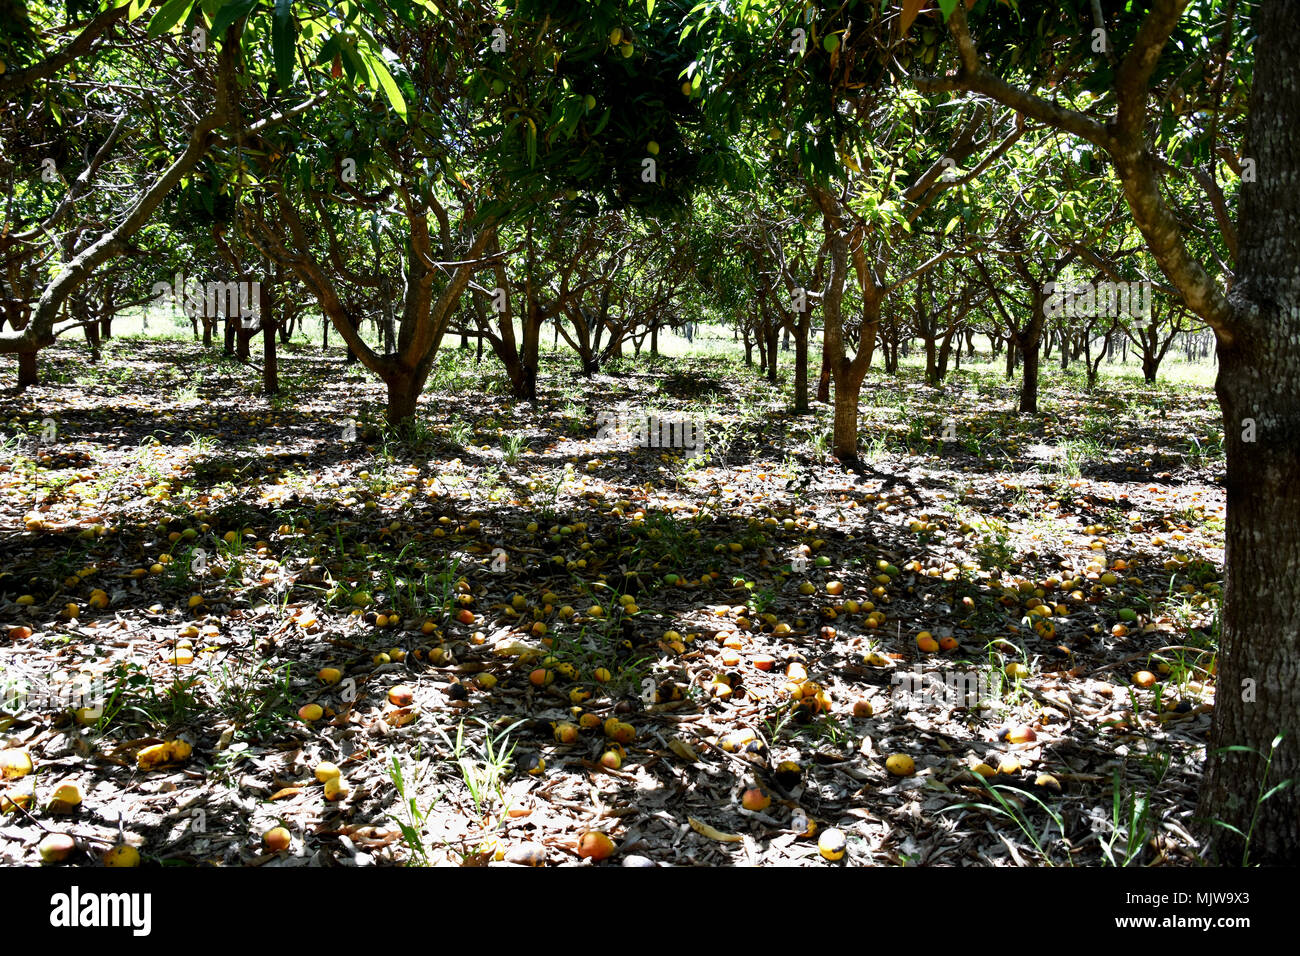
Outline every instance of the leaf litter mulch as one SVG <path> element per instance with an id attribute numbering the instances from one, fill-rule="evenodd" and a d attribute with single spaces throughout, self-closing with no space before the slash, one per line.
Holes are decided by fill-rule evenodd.
<path id="1" fill-rule="evenodd" d="M 862 464 L 848 470 L 827 455 L 828 409 L 791 416 L 786 395 L 748 371 L 710 360 L 659 361 L 582 379 L 552 358 L 536 405 L 509 400 L 498 377 L 456 352 L 442 358 L 413 430 L 399 439 L 378 428 L 376 385 L 306 346 L 291 347 L 281 396 L 256 396 L 256 372 L 181 343 L 111 342 L 100 367 L 65 349 L 43 355 L 51 383 L 0 399 L 0 666 L 4 683 L 0 863 L 35 863 L 49 833 L 70 835 L 69 863 L 98 864 L 111 847 L 129 845 L 143 858 L 205 865 L 566 864 L 609 851 L 623 865 L 828 865 L 840 834 L 846 863 L 884 865 L 1190 864 L 1198 858 L 1190 822 L 1212 705 L 1224 505 L 1213 396 L 1119 383 L 1090 396 L 1071 380 L 1044 381 L 1044 415 L 1012 416 L 1012 384 L 965 372 L 941 390 L 874 373 L 864 392 Z M 694 421 L 699 451 L 635 446 L 609 415 Z"/>

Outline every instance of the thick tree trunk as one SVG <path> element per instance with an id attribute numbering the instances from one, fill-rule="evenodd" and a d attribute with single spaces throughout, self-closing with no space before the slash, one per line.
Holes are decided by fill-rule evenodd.
<path id="1" fill-rule="evenodd" d="M 927 384 L 933 387 L 940 383 L 940 378 L 938 371 L 936 340 L 931 336 L 922 336 L 924 345 L 926 364 L 925 376 Z"/>
<path id="2" fill-rule="evenodd" d="M 359 358 L 352 348 L 348 345 L 345 338 L 344 346 L 345 350 L 345 365 L 349 366 L 359 363 Z M 363 324 L 359 318 L 355 318 L 349 313 L 346 320 L 353 330 L 359 333 Z"/>
<path id="3" fill-rule="evenodd" d="M 1249 848 L 1250 862 L 1294 864 L 1300 857 L 1300 816 L 1295 783 L 1257 807 L 1257 798 L 1282 780 L 1300 781 L 1300 659 L 1296 644 L 1300 629 L 1300 344 L 1282 335 L 1239 335 L 1230 347 L 1221 346 L 1217 391 L 1223 412 L 1227 453 L 1227 520 L 1225 554 L 1225 587 L 1214 720 L 1209 747 L 1209 771 L 1202 794 L 1203 816 L 1251 832 L 1252 817 L 1258 812 Z M 1293 287 L 1287 294 L 1289 305 L 1267 295 L 1253 306 L 1272 314 L 1273 329 L 1287 326 L 1286 311 L 1300 308 L 1300 298 Z M 1221 863 L 1240 862 L 1246 847 L 1234 834 L 1216 827 L 1211 834 Z M 1264 759 L 1276 734 L 1287 734 L 1274 756 L 1266 781 Z M 1215 753 L 1230 746 L 1247 746 L 1256 753 Z"/>
<path id="4" fill-rule="evenodd" d="M 829 274 L 822 302 L 825 348 L 832 373 L 834 392 L 832 447 L 833 454 L 844 463 L 857 460 L 858 418 L 861 384 L 870 365 L 875 335 L 879 325 L 879 299 L 868 294 L 865 299 L 857 352 L 851 361 L 845 353 L 842 307 L 843 292 L 848 270 L 848 242 L 843 233 L 836 231 L 829 234 L 830 245 Z"/>
<path id="5" fill-rule="evenodd" d="M 1025 345 L 1023 349 L 1023 374 L 1019 405 L 1019 411 L 1023 413 L 1038 413 L 1038 385 L 1039 355 L 1038 342 L 1034 341 Z"/>
<path id="6" fill-rule="evenodd" d="M 1300 62 L 1300 5 L 1288 0 L 1266 0 L 1256 10 L 1253 24 L 1259 37 L 1243 154 L 1256 159 L 1259 181 L 1242 185 L 1239 225 L 1240 255 L 1229 299 L 1232 310 L 1231 341 L 1220 341 L 1217 392 L 1224 417 L 1227 470 L 1226 575 L 1215 708 L 1199 815 L 1249 835 L 1249 845 L 1228 830 L 1207 824 L 1217 858 L 1224 862 L 1241 862 L 1246 851 L 1250 862 L 1294 865 L 1300 858 L 1300 540 L 1300 294 L 1300 199 L 1294 184 L 1295 160 L 1300 154 L 1300 109 L 1295 64 Z M 1259 798 L 1284 779 L 1292 783 L 1260 803 Z M 1285 734 L 1268 762 L 1273 740 Z"/>
<path id="7" fill-rule="evenodd" d="M 393 374 L 386 382 L 387 394 L 386 419 L 389 425 L 396 427 L 414 421 L 419 397 L 422 390 L 423 380 L 417 381 L 417 375 L 408 369 Z"/>
<path id="8" fill-rule="evenodd" d="M 526 315 L 523 326 L 517 377 L 512 375 L 512 390 L 515 397 L 524 400 L 535 401 L 537 397 L 537 379 L 539 360 L 539 348 L 541 323 Z"/>
<path id="9" fill-rule="evenodd" d="M 858 435 L 860 392 L 863 376 L 854 376 L 846 372 L 835 380 L 835 391 L 833 437 L 832 445 L 835 456 L 842 461 L 856 460 Z"/>
<path id="10" fill-rule="evenodd" d="M 18 352 L 18 386 L 19 390 L 38 384 L 38 375 L 37 352 L 33 351 Z"/>

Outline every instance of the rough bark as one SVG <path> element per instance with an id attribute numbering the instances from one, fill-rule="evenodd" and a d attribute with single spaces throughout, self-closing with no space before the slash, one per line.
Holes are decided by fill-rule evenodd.
<path id="1" fill-rule="evenodd" d="M 1217 390 L 1224 417 L 1227 471 L 1226 582 L 1221 631 L 1219 673 L 1207 772 L 1201 795 L 1200 816 L 1250 834 L 1249 847 L 1229 829 L 1212 827 L 1215 855 L 1221 862 L 1240 862 L 1248 848 L 1251 862 L 1293 865 L 1300 856 L 1300 602 L 1300 196 L 1294 186 L 1295 161 L 1300 155 L 1300 89 L 1295 64 L 1300 61 L 1300 5 L 1286 0 L 1264 0 L 1254 16 L 1259 37 L 1244 154 L 1256 158 L 1259 179 L 1242 185 L 1239 222 L 1240 258 L 1230 294 L 1232 336 L 1220 339 Z M 1287 778 L 1294 782 L 1261 804 L 1257 797 Z M 1285 733 L 1265 776 L 1266 757 L 1277 734 Z M 1250 752 L 1224 750 L 1229 747 L 1248 747 Z"/>
<path id="2" fill-rule="evenodd" d="M 38 367 L 36 350 L 18 352 L 18 388 L 21 390 L 38 383 Z"/>

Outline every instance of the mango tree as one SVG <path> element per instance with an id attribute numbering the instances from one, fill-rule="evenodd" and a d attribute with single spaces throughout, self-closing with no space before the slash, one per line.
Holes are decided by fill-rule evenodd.
<path id="1" fill-rule="evenodd" d="M 1266 0 L 1247 8 L 1187 0 L 1163 0 L 1106 11 L 1087 4 L 1067 5 L 1057 17 L 1021 22 L 994 4 L 979 5 L 971 14 L 953 0 L 943 3 L 954 56 L 949 71 L 922 81 L 929 91 L 972 90 L 1089 144 L 1109 159 L 1149 251 L 1185 306 L 1214 331 L 1219 349 L 1217 392 L 1224 418 L 1227 459 L 1226 579 L 1215 712 L 1199 813 L 1221 860 L 1292 862 L 1300 855 L 1300 664 L 1300 236 L 1300 196 L 1292 182 L 1300 153 L 1300 97 L 1296 96 L 1295 66 L 1300 60 L 1300 3 Z M 1164 183 L 1189 177 L 1201 185 L 1217 236 L 1175 205 Z M 1080 90 L 1074 101 L 1037 90 L 1040 77 L 1015 66 L 1022 62 L 1059 64 L 1051 73 L 1057 86 Z M 1214 256 L 1197 255 L 1189 237 L 1195 230 L 1218 248 Z M 1099 55 L 1087 53 L 1093 36 L 1104 39 Z M 1244 138 L 1231 136 L 1244 109 Z"/>

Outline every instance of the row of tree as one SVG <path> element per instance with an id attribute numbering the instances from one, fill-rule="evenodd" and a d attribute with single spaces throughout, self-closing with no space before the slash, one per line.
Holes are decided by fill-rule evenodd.
<path id="1" fill-rule="evenodd" d="M 861 387 L 878 348 L 888 369 L 909 337 L 924 342 L 929 380 L 938 383 L 972 329 L 992 336 L 1023 371 L 1020 409 L 1033 413 L 1044 346 L 1095 371 L 1094 342 L 1129 335 L 1151 375 L 1176 334 L 1200 322 L 1216 336 L 1228 458 L 1227 590 L 1219 703 L 1203 811 L 1230 844 L 1250 828 L 1271 853 L 1300 847 L 1294 789 L 1256 808 L 1246 781 L 1295 778 L 1300 756 L 1293 734 L 1265 761 L 1274 735 L 1300 724 L 1300 481 L 1300 229 L 1290 170 L 1300 158 L 1299 5 L 1282 0 L 1064 0 L 1043 6 L 997 0 L 741 0 L 592 0 L 588 3 L 382 0 L 15 0 L 0 33 L 5 230 L 0 235 L 0 351 L 18 354 L 20 383 L 35 381 L 37 353 L 70 329 L 85 328 L 92 349 L 114 313 L 162 294 L 203 301 L 205 337 L 224 308 L 228 346 L 244 356 L 260 328 L 269 388 L 275 388 L 275 337 L 309 312 L 322 314 L 356 360 L 385 384 L 390 422 L 411 418 L 439 348 L 454 334 L 478 336 L 500 358 L 518 397 L 536 395 L 539 339 L 549 326 L 576 350 L 585 372 L 661 328 L 704 315 L 732 320 L 774 376 L 779 336 L 795 342 L 794 407 L 804 411 L 812 394 L 833 402 L 835 454 L 856 456 Z M 823 326 L 821 356 L 810 357 L 814 318 Z"/>

